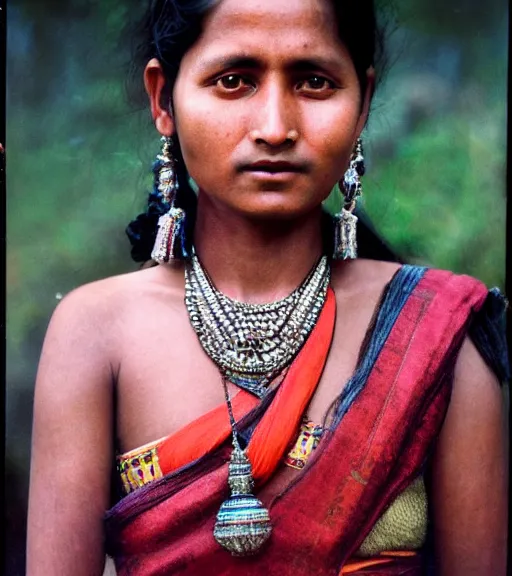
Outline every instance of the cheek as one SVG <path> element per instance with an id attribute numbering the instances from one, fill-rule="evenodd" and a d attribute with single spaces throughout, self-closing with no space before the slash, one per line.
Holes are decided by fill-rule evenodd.
<path id="1" fill-rule="evenodd" d="M 304 115 L 307 125 L 305 132 L 309 135 L 309 144 L 315 151 L 317 157 L 321 158 L 324 169 L 342 173 L 347 167 L 357 135 L 357 129 L 360 116 L 360 110 L 357 102 L 349 101 L 336 103 L 321 113 Z"/>
<path id="2" fill-rule="evenodd" d="M 200 160 L 215 159 L 220 163 L 222 158 L 230 149 L 236 138 L 233 124 L 226 115 L 226 110 L 213 110 L 200 102 L 188 100 L 186 104 L 176 107 L 175 113 L 176 117 L 176 127 L 183 155 L 186 161 L 191 163 Z"/>
<path id="3" fill-rule="evenodd" d="M 355 138 L 355 130 L 353 126 L 344 124 L 346 125 L 331 126 L 327 127 L 324 131 L 320 131 L 318 125 L 314 126 L 314 129 L 319 130 L 318 135 L 310 140 L 309 144 L 319 162 L 317 167 L 330 178 L 334 178 L 338 179 L 348 166 Z"/>

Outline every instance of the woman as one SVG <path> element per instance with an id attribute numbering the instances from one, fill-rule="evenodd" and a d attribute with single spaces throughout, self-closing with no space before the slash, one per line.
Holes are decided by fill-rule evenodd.
<path id="1" fill-rule="evenodd" d="M 152 3 L 147 20 L 149 39 L 144 80 L 156 128 L 164 139 L 149 210 L 129 227 L 135 258 L 158 260 L 158 266 L 84 286 L 68 295 L 57 308 L 48 330 L 37 378 L 29 513 L 28 574 L 102 574 L 105 550 L 114 557 L 118 574 L 421 574 L 429 564 L 438 575 L 505 574 L 507 505 L 503 413 L 498 379 L 507 376 L 498 323 L 503 300 L 471 278 L 377 260 L 377 247 L 366 247 L 367 258 L 355 258 L 354 204 L 363 170 L 360 136 L 367 120 L 375 79 L 375 22 L 372 2 L 336 3 L 326 0 L 236 0 Z M 322 212 L 321 204 L 340 179 L 346 203 L 334 227 Z M 111 502 L 111 473 L 117 457 L 114 479 L 121 492 L 119 503 Z M 197 207 L 188 176 L 197 184 Z"/>

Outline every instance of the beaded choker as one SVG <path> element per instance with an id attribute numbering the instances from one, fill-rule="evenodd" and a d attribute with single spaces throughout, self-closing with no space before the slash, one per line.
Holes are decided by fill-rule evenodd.
<path id="1" fill-rule="evenodd" d="M 248 304 L 231 299 L 217 290 L 195 254 L 185 273 L 185 301 L 191 323 L 205 352 L 217 365 L 225 378 L 261 398 L 265 395 L 268 385 L 294 358 L 312 331 L 325 301 L 330 278 L 330 269 L 326 256 L 322 257 L 300 285 L 286 298 L 267 304 Z"/>

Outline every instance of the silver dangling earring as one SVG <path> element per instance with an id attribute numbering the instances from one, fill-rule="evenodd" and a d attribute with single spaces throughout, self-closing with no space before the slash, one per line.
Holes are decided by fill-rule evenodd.
<path id="1" fill-rule="evenodd" d="M 333 259 L 353 259 L 357 258 L 357 250 L 356 227 L 358 219 L 353 212 L 355 208 L 357 199 L 362 193 L 362 186 L 360 178 L 364 175 L 365 171 L 362 143 L 360 137 L 356 143 L 348 168 L 339 184 L 344 200 L 344 204 L 341 212 L 335 215 L 335 233 Z"/>
<path id="2" fill-rule="evenodd" d="M 174 206 L 176 195 L 179 188 L 175 167 L 175 161 L 172 155 L 172 138 L 163 136 L 162 141 L 162 150 L 158 156 L 153 168 L 155 176 L 155 192 L 161 196 L 164 203 L 169 205 L 169 210 L 159 218 L 156 240 L 150 257 L 160 264 L 168 263 L 170 260 L 182 258 L 185 254 L 184 249 L 184 232 L 185 210 Z"/>

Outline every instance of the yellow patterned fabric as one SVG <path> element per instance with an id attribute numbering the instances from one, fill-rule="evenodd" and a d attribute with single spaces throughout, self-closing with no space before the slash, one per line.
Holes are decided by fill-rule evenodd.
<path id="1" fill-rule="evenodd" d="M 150 482 L 163 476 L 159 463 L 157 451 L 157 445 L 149 445 L 142 451 L 137 449 L 122 455 L 117 458 L 117 465 L 121 480 L 124 494 L 128 494 Z"/>
<path id="2" fill-rule="evenodd" d="M 299 435 L 292 449 L 288 454 L 285 460 L 286 465 L 296 469 L 301 470 L 305 465 L 312 452 L 317 446 L 320 440 L 323 430 L 322 426 L 316 424 L 305 419 L 303 422 L 300 429 Z"/>

